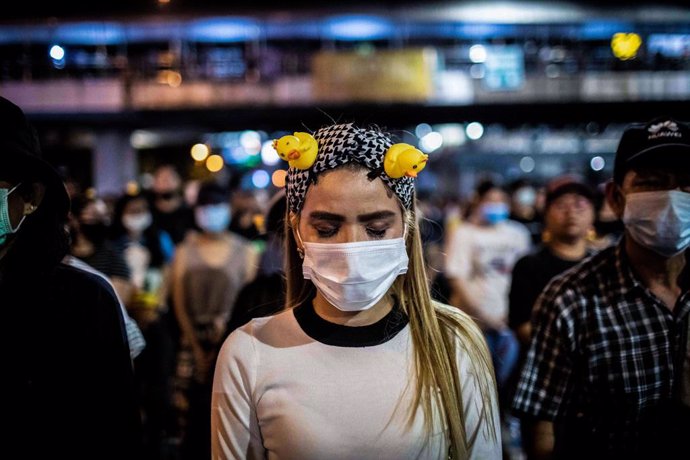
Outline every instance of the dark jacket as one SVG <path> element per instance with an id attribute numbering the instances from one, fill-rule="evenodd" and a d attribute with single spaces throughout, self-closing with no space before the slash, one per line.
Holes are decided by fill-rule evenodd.
<path id="1" fill-rule="evenodd" d="M 14 452 L 18 458 L 63 458 L 140 459 L 141 422 L 132 368 L 121 310 L 113 290 L 101 277 L 61 264 L 42 275 L 16 277 L 8 272 L 0 282 L 0 365 L 3 369 L 0 379 L 0 416 L 3 420 L 2 445 L 0 452 Z"/>

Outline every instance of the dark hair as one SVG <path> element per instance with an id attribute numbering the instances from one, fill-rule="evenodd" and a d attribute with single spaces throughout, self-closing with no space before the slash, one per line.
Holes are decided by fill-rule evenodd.
<path id="1" fill-rule="evenodd" d="M 503 187 L 502 187 L 492 180 L 490 179 L 482 179 L 478 184 L 475 189 L 477 199 L 481 199 L 490 191 L 496 189 L 504 191 Z"/>
<path id="2" fill-rule="evenodd" d="M 196 203 L 196 206 L 201 206 L 224 203 L 228 203 L 230 196 L 228 189 L 214 181 L 209 181 L 201 184 L 198 191 Z"/>

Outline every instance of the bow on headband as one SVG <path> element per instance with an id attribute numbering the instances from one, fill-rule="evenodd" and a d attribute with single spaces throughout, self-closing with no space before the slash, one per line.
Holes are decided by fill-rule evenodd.
<path id="1" fill-rule="evenodd" d="M 411 145 L 402 143 L 394 144 L 389 135 L 379 130 L 362 128 L 349 123 L 328 126 L 320 129 L 313 135 L 298 132 L 275 140 L 273 144 L 280 157 L 288 161 L 287 190 L 288 206 L 291 211 L 297 213 L 301 210 L 308 187 L 320 173 L 354 161 L 368 168 L 370 178 L 380 177 L 384 182 L 398 197 L 405 208 L 411 208 L 414 186 L 413 179 L 426 165 L 428 157 Z"/>

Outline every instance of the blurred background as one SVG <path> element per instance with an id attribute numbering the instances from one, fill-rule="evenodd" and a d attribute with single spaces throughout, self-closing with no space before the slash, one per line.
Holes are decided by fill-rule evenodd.
<path id="1" fill-rule="evenodd" d="M 506 183 L 523 177 L 538 182 L 567 171 L 580 174 L 596 185 L 610 177 L 613 155 L 623 125 L 663 114 L 689 120 L 687 102 L 690 97 L 690 6 L 681 2 L 465 2 L 270 2 L 253 1 L 238 5 L 220 1 L 132 0 L 89 4 L 19 2 L 14 13 L 4 12 L 0 25 L 0 93 L 24 108 L 41 133 L 45 155 L 76 183 L 104 195 L 121 193 L 125 184 L 136 183 L 146 187 L 157 164 L 174 162 L 188 179 L 222 174 L 237 187 L 270 195 L 282 184 L 281 163 L 268 141 L 287 132 L 316 129 L 332 120 L 372 123 L 386 127 L 431 155 L 431 162 L 418 184 L 421 193 L 452 197 L 467 197 L 480 177 L 491 176 Z"/>

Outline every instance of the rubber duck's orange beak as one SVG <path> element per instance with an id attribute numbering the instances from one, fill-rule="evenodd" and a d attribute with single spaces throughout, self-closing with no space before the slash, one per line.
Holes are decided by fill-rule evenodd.
<path id="1" fill-rule="evenodd" d="M 300 152 L 297 150 L 293 150 L 288 153 L 288 159 L 291 160 L 296 160 L 300 158 Z"/>
<path id="2" fill-rule="evenodd" d="M 411 177 L 416 178 L 417 176 L 417 172 L 415 171 L 407 171 L 405 175 L 408 177 Z"/>

